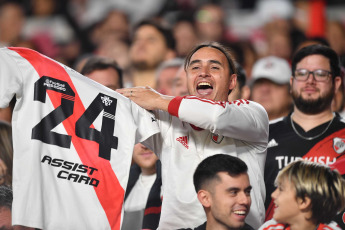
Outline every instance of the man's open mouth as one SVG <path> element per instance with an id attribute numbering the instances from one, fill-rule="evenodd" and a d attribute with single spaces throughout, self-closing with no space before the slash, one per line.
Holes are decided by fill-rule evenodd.
<path id="1" fill-rule="evenodd" d="M 213 89 L 212 85 L 208 82 L 200 82 L 199 84 L 198 82 L 197 89 L 197 93 L 201 95 L 208 95 L 212 93 Z"/>

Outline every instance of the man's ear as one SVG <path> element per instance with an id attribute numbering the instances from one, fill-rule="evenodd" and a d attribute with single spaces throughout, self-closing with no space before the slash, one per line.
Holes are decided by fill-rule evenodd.
<path id="1" fill-rule="evenodd" d="M 336 93 L 341 85 L 342 80 L 340 76 L 336 76 L 334 79 L 334 88 L 335 92 L 333 93 Z"/>
<path id="2" fill-rule="evenodd" d="M 204 190 L 199 190 L 197 194 L 198 199 L 202 205 L 202 206 L 206 208 L 210 207 L 212 202 L 211 195 L 208 191 Z"/>
<path id="3" fill-rule="evenodd" d="M 236 86 L 237 82 L 237 74 L 232 74 L 230 77 L 230 79 L 229 90 L 233 90 Z"/>

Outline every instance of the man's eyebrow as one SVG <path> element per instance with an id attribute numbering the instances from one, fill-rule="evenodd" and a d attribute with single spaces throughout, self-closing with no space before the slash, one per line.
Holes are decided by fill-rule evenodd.
<path id="1" fill-rule="evenodd" d="M 192 65 L 196 63 L 200 63 L 202 61 L 200 60 L 194 60 L 190 62 L 189 65 Z"/>
<path id="2" fill-rule="evenodd" d="M 218 64 L 222 66 L 222 63 L 216 60 L 209 60 L 210 63 Z"/>
<path id="3" fill-rule="evenodd" d="M 209 60 L 208 62 L 220 65 L 222 66 L 222 63 L 221 62 L 217 60 L 211 60 L 213 59 Z M 189 65 L 192 65 L 196 63 L 200 63 L 202 61 L 200 60 L 194 60 L 190 62 Z"/>
<path id="4" fill-rule="evenodd" d="M 238 191 L 242 190 L 238 187 L 230 187 L 225 190 L 229 191 Z M 244 189 L 245 190 L 252 190 L 252 186 L 249 186 Z"/>

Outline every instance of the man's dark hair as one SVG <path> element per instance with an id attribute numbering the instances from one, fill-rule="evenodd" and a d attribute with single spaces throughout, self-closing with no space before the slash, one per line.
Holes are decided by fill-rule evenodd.
<path id="1" fill-rule="evenodd" d="M 207 47 L 213 48 L 218 50 L 224 54 L 228 62 L 230 71 L 230 75 L 236 73 L 236 69 L 233 56 L 232 55 L 229 48 L 228 48 L 221 44 L 217 42 L 208 42 L 198 45 L 190 51 L 185 60 L 185 62 L 184 67 L 186 71 L 190 63 L 191 58 L 195 52 L 202 48 Z"/>
<path id="2" fill-rule="evenodd" d="M 0 185 L 0 208 L 4 207 L 7 208 L 11 209 L 12 207 L 13 195 L 12 188 L 10 186 L 4 185 Z"/>
<path id="3" fill-rule="evenodd" d="M 336 76 L 340 76 L 340 67 L 339 58 L 335 51 L 329 47 L 322 45 L 318 44 L 314 44 L 314 45 L 307 46 L 297 51 L 292 60 L 292 65 L 291 63 L 292 68 L 292 72 L 293 76 L 294 76 L 296 68 L 296 65 L 304 58 L 311 55 L 321 55 L 329 59 L 331 70 L 333 80 Z"/>
<path id="4" fill-rule="evenodd" d="M 205 159 L 199 164 L 194 173 L 193 180 L 196 192 L 197 192 L 206 184 L 212 180 L 221 180 L 217 174 L 220 172 L 225 172 L 229 174 L 229 175 L 233 177 L 237 176 L 241 174 L 247 173 L 248 168 L 246 164 L 240 159 L 236 157 L 228 155 L 222 154 L 216 154 Z"/>
<path id="5" fill-rule="evenodd" d="M 97 56 L 93 56 L 89 58 L 88 59 L 81 71 L 81 74 L 86 75 L 96 70 L 104 70 L 110 68 L 112 68 L 118 73 L 119 77 L 119 84 L 122 89 L 123 87 L 122 70 L 118 65 L 115 60 L 107 58 Z"/>
<path id="6" fill-rule="evenodd" d="M 163 26 L 160 24 L 152 20 L 146 20 L 142 21 L 134 27 L 134 31 L 137 31 L 140 27 L 145 26 L 151 26 L 153 27 L 160 32 L 163 36 L 167 47 L 172 50 L 175 50 L 176 44 L 176 42 L 171 29 Z"/>
<path id="7" fill-rule="evenodd" d="M 239 84 L 239 89 L 243 89 L 242 88 L 246 83 L 246 73 L 242 66 L 236 62 L 235 63 L 236 70 L 237 76 L 237 84 Z"/>

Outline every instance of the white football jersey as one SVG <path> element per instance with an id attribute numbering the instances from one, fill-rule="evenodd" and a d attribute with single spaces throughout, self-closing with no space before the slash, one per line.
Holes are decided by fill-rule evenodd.
<path id="1" fill-rule="evenodd" d="M 55 229 L 121 229 L 123 199 L 128 178 L 134 144 L 142 141 L 160 131 L 153 115 L 148 112 L 121 95 L 89 79 L 66 66 L 44 56 L 32 50 L 23 48 L 1 48 L 0 53 L 0 107 L 6 107 L 15 94 L 17 100 L 12 119 L 14 151 L 13 174 L 13 189 L 14 197 L 12 211 L 12 225 L 21 225 L 48 230 Z"/>
<path id="2" fill-rule="evenodd" d="M 264 168 L 268 138 L 268 116 L 263 107 L 257 103 L 245 100 L 239 100 L 231 102 L 217 102 L 198 98 L 194 96 L 175 97 L 169 104 L 169 113 L 162 111 L 156 111 L 156 117 L 161 130 L 160 134 L 148 139 L 145 144 L 151 147 L 160 158 L 162 163 L 163 201 L 159 229 L 164 230 L 197 227 L 207 220 L 202 206 L 198 200 L 193 183 L 193 174 L 198 164 L 206 157 L 220 153 L 235 156 L 241 159 L 247 164 L 250 183 L 252 187 L 251 198 L 252 202 L 250 212 L 245 221 L 255 229 L 263 224 L 265 215 L 264 199 L 265 200 Z"/>

